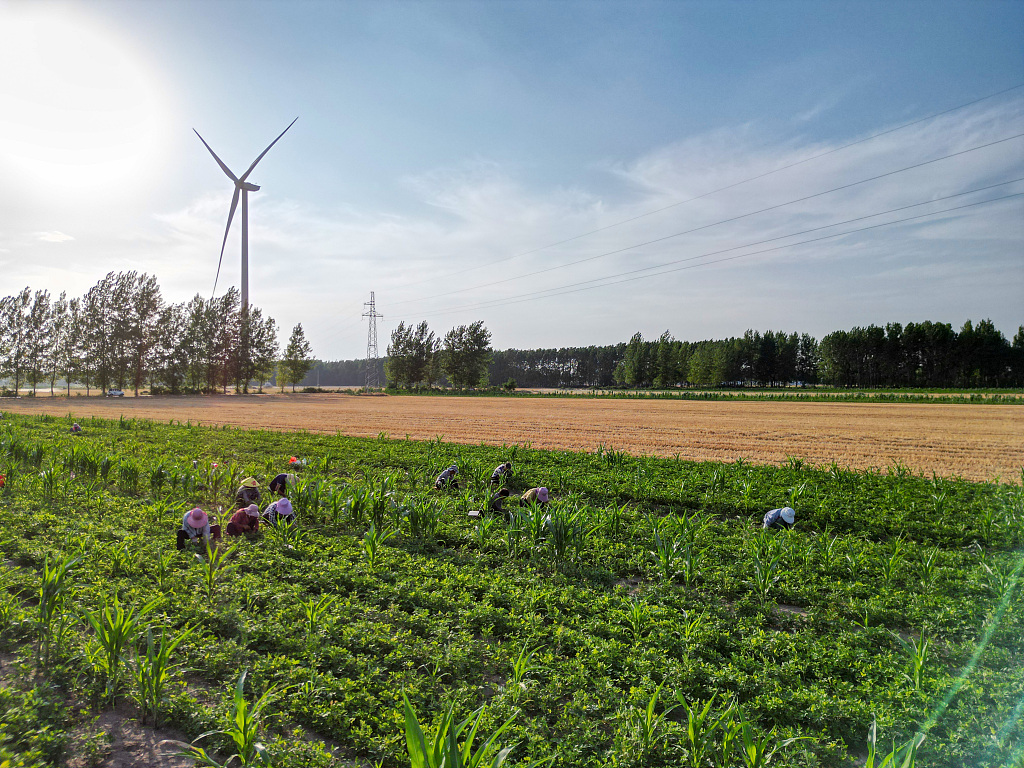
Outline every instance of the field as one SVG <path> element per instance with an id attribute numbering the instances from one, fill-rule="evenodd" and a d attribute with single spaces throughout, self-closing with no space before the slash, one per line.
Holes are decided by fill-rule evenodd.
<path id="1" fill-rule="evenodd" d="M 1019 482 L 1024 459 L 1024 411 L 1013 405 L 980 405 L 784 402 L 750 402 L 444 397 L 367 397 L 348 395 L 286 395 L 103 399 L 98 397 L 42 398 L 3 402 L 2 407 L 12 412 L 109 418 L 130 417 L 285 431 L 296 430 L 355 436 L 391 435 L 427 441 L 441 435 L 449 442 L 495 445 L 528 443 L 535 448 L 594 451 L 601 445 L 636 455 L 671 457 L 700 461 L 733 461 L 740 458 L 760 464 L 780 464 L 795 456 L 819 467 L 832 464 L 863 470 L 901 464 L 923 474 L 983 481 L 999 478 Z"/>
<path id="2" fill-rule="evenodd" d="M 901 768 L 1019 767 L 1024 759 L 1024 602 L 1021 597 L 1024 491 L 1016 484 L 922 477 L 900 462 L 862 473 L 788 459 L 779 467 L 632 456 L 618 450 L 574 452 L 326 434 L 258 432 L 125 418 L 107 421 L 82 418 L 83 434 L 68 435 L 68 419 L 0 414 L 2 589 L 0 593 L 0 765 L 172 765 L 168 757 L 128 762 L 103 733 L 113 723 L 150 745 L 169 734 L 184 742 L 216 730 L 199 742 L 219 764 L 236 753 L 249 765 L 405 768 L 417 764 L 416 722 L 430 733 L 480 710 L 475 746 L 514 747 L 505 768 L 543 761 L 558 768 L 749 768 L 768 765 L 809 768 L 863 765 L 877 732 L 876 766 L 895 749 Z M 185 511 L 197 503 L 216 513 L 249 473 L 264 484 L 293 457 L 300 458 L 292 497 L 300 522 L 194 553 L 175 551 L 174 534 Z M 504 458 L 515 463 L 514 494 L 541 483 L 552 488 L 553 504 L 473 519 L 467 512 L 487 507 L 489 471 Z M 784 503 L 798 510 L 792 531 L 761 531 L 763 512 Z M 433 475 L 453 461 L 462 469 L 460 491 L 431 491 Z M 388 398 L 348 398 L 367 408 Z M 478 768 L 496 768 L 496 748 Z M 267 763 L 257 759 L 256 741 L 266 745 Z"/>

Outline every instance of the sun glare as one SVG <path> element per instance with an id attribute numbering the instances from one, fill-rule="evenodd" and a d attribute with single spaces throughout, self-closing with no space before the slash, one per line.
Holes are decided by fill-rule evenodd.
<path id="1" fill-rule="evenodd" d="M 84 14 L 80 7 L 52 4 L 18 3 L 0 6 L 0 173 L 37 193 L 58 195 L 63 191 L 111 191 L 141 178 L 160 164 L 166 122 L 163 92 L 144 60 L 112 32 Z"/>

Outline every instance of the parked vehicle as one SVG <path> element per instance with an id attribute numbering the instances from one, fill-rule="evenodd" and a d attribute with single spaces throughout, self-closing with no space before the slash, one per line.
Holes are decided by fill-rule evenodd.
<path id="1" fill-rule="evenodd" d="M 106 392 L 106 397 L 124 397 L 124 392 L 119 389 L 111 389 Z"/>

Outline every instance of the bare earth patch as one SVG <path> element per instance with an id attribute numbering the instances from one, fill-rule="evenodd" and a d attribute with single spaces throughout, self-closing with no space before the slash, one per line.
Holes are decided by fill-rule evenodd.
<path id="1" fill-rule="evenodd" d="M 13 413 L 142 418 L 283 431 L 298 430 L 355 436 L 375 436 L 384 431 L 394 438 L 430 439 L 442 435 L 446 441 L 492 445 L 529 443 L 536 448 L 592 451 L 602 445 L 638 455 L 675 456 L 688 460 L 733 461 L 740 458 L 763 464 L 779 464 L 794 456 L 820 467 L 834 462 L 852 469 L 886 468 L 897 462 L 921 473 L 983 481 L 997 479 L 1019 483 L 1024 462 L 1024 410 L 1014 405 L 982 405 L 634 400 L 384 396 L 274 394 L 257 396 L 154 397 L 110 399 L 78 397 L 4 400 L 0 409 Z"/>

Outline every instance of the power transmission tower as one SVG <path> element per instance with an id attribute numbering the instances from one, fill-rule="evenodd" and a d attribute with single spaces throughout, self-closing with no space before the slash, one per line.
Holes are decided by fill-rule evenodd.
<path id="1" fill-rule="evenodd" d="M 363 313 L 362 317 L 369 317 L 369 323 L 366 362 L 366 390 L 380 388 L 380 384 L 378 372 L 378 352 L 376 319 L 384 316 L 376 312 L 374 293 L 372 290 L 369 302 L 363 304 L 369 307 L 368 311 Z"/>

